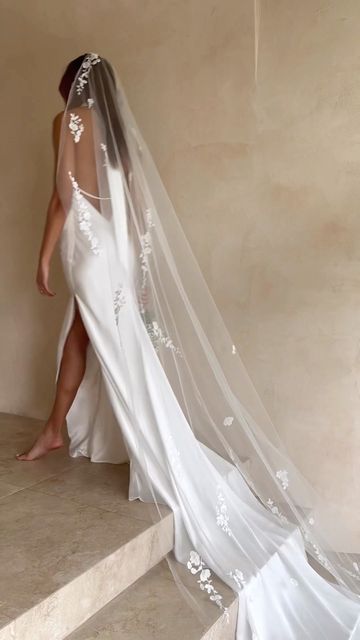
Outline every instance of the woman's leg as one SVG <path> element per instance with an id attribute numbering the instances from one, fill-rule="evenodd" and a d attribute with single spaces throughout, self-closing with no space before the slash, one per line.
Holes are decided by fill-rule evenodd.
<path id="1" fill-rule="evenodd" d="M 42 431 L 30 449 L 26 452 L 16 455 L 17 460 L 34 460 L 44 455 L 49 451 L 63 446 L 62 429 L 65 422 L 66 416 L 73 402 L 85 372 L 86 362 L 86 352 L 89 339 L 75 300 L 75 315 L 72 325 L 65 342 L 59 372 L 56 388 L 56 393 L 54 403 L 49 417 Z"/>

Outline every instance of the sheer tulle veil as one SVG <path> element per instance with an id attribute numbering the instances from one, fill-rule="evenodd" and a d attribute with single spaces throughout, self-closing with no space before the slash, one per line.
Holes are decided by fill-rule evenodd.
<path id="1" fill-rule="evenodd" d="M 275 554 L 294 580 L 285 588 L 309 589 L 308 574 L 289 564 L 288 556 L 280 551 L 291 537 L 334 582 L 333 591 L 357 606 L 360 589 L 360 570 L 354 559 L 339 546 L 341 522 L 337 521 L 329 504 L 319 497 L 291 460 L 250 378 L 196 261 L 150 153 L 131 112 L 120 80 L 111 64 L 94 52 L 85 57 L 72 85 L 63 118 L 57 168 L 57 188 L 65 213 L 76 207 L 80 226 L 88 243 L 90 260 L 105 252 L 108 265 L 108 283 L 114 307 L 114 323 L 121 310 L 123 295 L 131 287 L 133 304 L 132 347 L 123 351 L 130 373 L 134 359 L 141 359 L 141 335 L 134 316 L 139 317 L 169 382 L 169 393 L 174 394 L 190 430 L 177 430 L 170 424 L 167 432 L 157 433 L 162 449 L 161 461 L 143 451 L 144 429 L 157 430 L 157 424 L 143 425 L 141 407 L 146 389 L 157 380 L 146 380 L 130 389 L 131 401 L 128 408 L 133 420 L 131 451 L 137 451 L 137 463 L 146 479 L 153 518 L 160 518 L 169 501 L 154 484 L 154 469 L 157 464 L 169 481 L 179 507 L 175 517 L 175 546 L 168 558 L 174 578 L 200 614 L 206 611 L 194 588 L 207 595 L 227 616 L 220 589 L 215 589 L 211 575 L 216 574 L 239 595 Z M 106 247 L 96 237 L 92 222 L 93 215 L 102 215 L 109 231 Z M 125 196 L 127 217 L 118 216 L 119 203 Z M 206 459 L 205 471 L 198 477 L 202 456 Z M 128 339 L 119 332 L 119 344 Z M 271 594 L 271 582 L 262 582 Z M 261 513 L 269 524 L 268 534 Z"/>

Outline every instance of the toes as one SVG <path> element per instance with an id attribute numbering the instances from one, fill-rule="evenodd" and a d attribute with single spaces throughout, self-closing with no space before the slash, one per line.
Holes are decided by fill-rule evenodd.
<path id="1" fill-rule="evenodd" d="M 27 455 L 24 451 L 24 453 L 18 454 L 16 454 L 16 458 L 19 460 L 27 460 Z"/>

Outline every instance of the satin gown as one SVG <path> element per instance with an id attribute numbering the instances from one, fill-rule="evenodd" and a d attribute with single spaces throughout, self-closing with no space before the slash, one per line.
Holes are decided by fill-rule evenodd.
<path id="1" fill-rule="evenodd" d="M 77 304 L 89 337 L 85 375 L 67 418 L 71 456 L 87 456 L 94 462 L 119 463 L 130 460 L 129 498 L 151 502 L 155 499 L 173 509 L 175 522 L 175 557 L 185 566 L 194 550 L 201 556 L 208 567 L 238 593 L 239 609 L 236 640 L 355 640 L 360 638 L 360 603 L 324 580 L 307 563 L 301 532 L 294 525 L 280 526 L 275 516 L 257 500 L 242 477 L 231 464 L 196 439 L 176 398 L 135 303 L 131 272 L 133 260 L 126 233 L 125 194 L 117 203 L 123 241 L 120 261 L 113 253 L 108 222 L 86 198 L 93 229 L 106 251 L 95 256 L 89 249 L 88 239 L 81 229 L 75 198 L 61 233 L 60 252 L 64 272 L 70 295 L 59 339 L 57 357 L 57 378 L 65 342 Z M 122 293 L 122 303 L 114 310 L 114 291 L 108 275 L 109 262 L 115 261 Z M 227 532 L 216 520 L 216 509 L 219 498 L 226 509 Z"/>

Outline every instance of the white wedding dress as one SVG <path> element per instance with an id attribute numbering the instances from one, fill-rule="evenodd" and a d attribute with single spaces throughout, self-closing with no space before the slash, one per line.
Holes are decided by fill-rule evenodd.
<path id="1" fill-rule="evenodd" d="M 57 376 L 65 340 L 71 325 L 76 301 L 90 339 L 85 375 L 67 419 L 71 456 L 87 456 L 94 462 L 118 463 L 130 460 L 129 499 L 153 500 L 154 496 L 149 489 L 150 480 L 158 502 L 169 506 L 175 515 L 175 554 L 178 561 L 196 569 L 199 565 L 198 553 L 208 568 L 239 593 L 237 640 L 353 640 L 360 639 L 360 602 L 354 594 L 325 581 L 308 564 L 300 531 L 295 525 L 280 523 L 274 514 L 264 507 L 232 464 L 197 440 L 173 391 L 135 302 L 131 266 L 133 262 L 132 249 L 127 236 L 125 199 L 116 191 L 118 223 L 122 229 L 122 263 L 115 264 L 120 286 L 115 293 L 110 290 L 108 271 L 112 258 L 109 234 L 112 227 L 83 193 L 91 220 L 92 232 L 109 251 L 94 255 L 89 249 L 89 242 L 79 223 L 78 203 L 75 197 L 62 231 L 60 248 L 64 273 L 71 294 L 58 343 Z M 109 167 L 110 186 L 117 172 Z M 133 428 L 135 418 L 141 434 Z"/>

